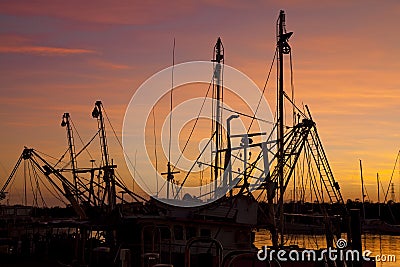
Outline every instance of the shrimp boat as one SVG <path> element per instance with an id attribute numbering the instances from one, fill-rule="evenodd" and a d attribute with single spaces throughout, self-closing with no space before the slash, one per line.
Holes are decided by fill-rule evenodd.
<path id="1" fill-rule="evenodd" d="M 35 203 L 42 195 L 38 184 L 41 180 L 68 204 L 68 209 L 74 212 L 74 216 L 34 216 L 31 211 L 31 218 L 20 221 L 12 206 L 2 205 L 1 210 L 3 214 L 8 212 L 12 219 L 0 219 L 2 238 L 7 241 L 3 252 L 8 255 L 7 260 L 18 263 L 23 259 L 47 261 L 40 266 L 162 266 L 328 266 L 347 266 L 345 261 L 331 261 L 325 257 L 322 262 L 280 261 L 275 256 L 262 262 L 258 257 L 260 247 L 255 246 L 255 234 L 258 229 L 266 229 L 271 237 L 272 248 L 304 250 L 295 246 L 288 246 L 285 229 L 285 217 L 291 216 L 284 208 L 286 193 L 294 179 L 300 179 L 295 167 L 307 157 L 309 161 L 307 165 L 316 174 L 309 182 L 320 208 L 320 221 L 326 235 L 327 247 L 334 247 L 334 241 L 341 237 L 340 227 L 334 222 L 339 217 L 343 224 L 348 216 L 338 184 L 335 180 L 309 109 L 300 109 L 284 90 L 284 58 L 292 52 L 288 41 L 293 32 L 285 32 L 285 13 L 281 10 L 277 23 L 277 46 L 273 63 L 277 60 L 277 99 L 276 120 L 270 128 L 272 135 L 264 132 L 249 132 L 254 121 L 263 121 L 260 117 L 263 110 L 249 114 L 224 107 L 223 103 L 224 87 L 222 83 L 224 64 L 224 48 L 219 37 L 214 49 L 212 77 L 214 121 L 210 141 L 213 145 L 209 161 L 201 161 L 201 154 L 192 165 L 207 166 L 212 182 L 207 193 L 200 194 L 179 194 L 192 171 L 178 173 L 168 157 L 166 177 L 166 195 L 160 198 L 156 194 L 146 197 L 129 188 L 117 172 L 117 167 L 109 156 L 105 122 L 110 122 L 101 100 L 96 102 L 92 114 L 97 121 L 98 129 L 93 138 L 76 154 L 74 139 L 74 126 L 68 113 L 64 113 L 61 125 L 66 128 L 70 160 L 64 167 L 60 167 L 62 159 L 53 164 L 40 152 L 35 149 L 25 147 L 13 170 L 0 191 L 0 199 L 7 199 L 9 189 L 21 163 L 29 163 L 30 172 L 36 175 Z M 78 168 L 78 158 L 96 137 L 100 138 L 101 165 L 84 168 Z M 240 116 L 249 118 L 250 125 L 244 133 L 231 132 L 230 121 Z M 294 111 L 292 125 L 285 121 L 285 101 L 289 102 Z M 357 232 L 347 235 L 354 249 L 358 246 Z M 340 207 L 333 211 L 326 208 L 327 203 Z M 185 176 L 180 185 L 176 182 L 178 175 Z M 370 262 L 363 262 L 361 266 L 376 266 Z M 192 206 L 178 205 L 189 200 Z M 353 229 L 357 231 L 357 222 L 352 222 Z"/>

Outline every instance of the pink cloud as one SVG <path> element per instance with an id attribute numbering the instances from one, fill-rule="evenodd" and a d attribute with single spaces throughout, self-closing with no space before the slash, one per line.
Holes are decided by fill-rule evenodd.
<path id="1" fill-rule="evenodd" d="M 49 56 L 50 55 L 60 55 L 62 56 L 76 54 L 87 54 L 96 53 L 96 51 L 92 50 L 85 49 L 71 48 L 49 47 L 50 46 L 0 46 L 0 53 L 19 53 L 28 54 L 45 55 Z"/>
<path id="2" fill-rule="evenodd" d="M 125 70 L 132 69 L 133 67 L 128 65 L 122 64 L 113 63 L 108 61 L 105 61 L 97 59 L 93 59 L 88 62 L 92 64 L 96 67 L 102 68 L 104 69 L 119 70 Z"/>

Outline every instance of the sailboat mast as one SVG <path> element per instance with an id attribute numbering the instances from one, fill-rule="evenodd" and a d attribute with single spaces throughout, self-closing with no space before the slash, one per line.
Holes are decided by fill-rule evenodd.
<path id="1" fill-rule="evenodd" d="M 214 198 L 220 197 L 217 194 L 218 181 L 217 180 L 219 176 L 220 170 L 219 166 L 221 165 L 220 153 L 220 149 L 222 141 L 222 129 L 220 124 L 222 115 L 221 112 L 221 102 L 223 93 L 222 92 L 223 89 L 221 85 L 221 62 L 223 62 L 223 46 L 220 38 L 218 38 L 217 42 L 214 48 L 214 57 L 213 62 L 216 63 L 214 72 L 215 92 L 216 105 L 215 128 L 215 144 L 216 148 L 215 152 L 214 175 Z"/>
<path id="2" fill-rule="evenodd" d="M 377 172 L 377 189 L 378 205 L 378 217 L 379 219 L 381 214 L 380 205 L 380 195 L 379 180 L 379 175 Z"/>
<path id="3" fill-rule="evenodd" d="M 364 203 L 365 199 L 364 186 L 364 182 L 362 168 L 362 162 L 360 159 L 360 175 L 361 179 L 362 191 L 362 200 L 363 214 L 363 218 L 365 222 L 365 207 Z"/>

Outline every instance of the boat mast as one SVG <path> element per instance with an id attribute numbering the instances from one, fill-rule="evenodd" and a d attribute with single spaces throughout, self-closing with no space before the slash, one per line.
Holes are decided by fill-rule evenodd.
<path id="1" fill-rule="evenodd" d="M 62 119 L 61 125 L 62 127 L 66 127 L 67 132 L 68 146 L 70 157 L 72 171 L 73 179 L 75 189 L 75 197 L 76 201 L 78 199 L 77 194 L 78 190 L 77 183 L 78 178 L 76 172 L 77 166 L 75 148 L 74 142 L 73 133 L 70 123 L 70 114 L 68 113 L 64 113 Z"/>
<path id="2" fill-rule="evenodd" d="M 160 174 L 162 175 L 166 175 L 167 177 L 167 193 L 166 198 L 169 199 L 170 193 L 170 184 L 172 189 L 173 189 L 174 178 L 174 174 L 177 174 L 181 172 L 177 171 L 173 171 L 173 169 L 171 169 L 171 152 L 172 130 L 172 126 L 173 104 L 173 100 L 174 78 L 175 56 L 175 37 L 174 39 L 172 53 L 172 63 L 171 80 L 170 101 L 170 105 L 169 126 L 169 140 L 168 157 L 167 168 L 167 172 L 164 172 Z M 157 187 L 157 196 L 158 194 L 158 185 Z M 153 111 L 154 113 L 154 108 Z M 155 129 L 155 124 L 154 127 Z"/>
<path id="3" fill-rule="evenodd" d="M 92 117 L 97 119 L 100 137 L 100 141 L 103 159 L 103 163 L 104 165 L 103 169 L 104 173 L 103 178 L 106 185 L 105 189 L 108 196 L 108 200 L 109 210 L 110 211 L 114 210 L 116 203 L 116 192 L 115 188 L 114 169 L 114 165 L 110 163 L 108 150 L 106 134 L 103 114 L 102 109 L 103 106 L 101 101 L 96 101 L 94 109 L 92 112 Z"/>
<path id="4" fill-rule="evenodd" d="M 280 235 L 281 237 L 280 242 L 282 246 L 284 244 L 283 225 L 284 216 L 283 205 L 284 183 L 284 65 L 283 54 L 290 54 L 290 47 L 287 42 L 290 37 L 293 33 L 291 32 L 286 33 L 285 26 L 285 13 L 281 9 L 278 21 L 277 39 L 278 59 L 278 88 L 277 97 L 278 125 L 277 149 L 278 169 L 279 190 L 280 195 L 278 204 L 280 208 L 279 210 L 280 212 Z"/>
<path id="5" fill-rule="evenodd" d="M 214 48 L 214 59 L 211 61 L 216 63 L 215 66 L 213 79 L 214 83 L 216 104 L 215 127 L 215 144 L 216 148 L 215 151 L 214 174 L 214 197 L 216 198 L 220 197 L 217 195 L 218 179 L 220 172 L 221 159 L 220 156 L 220 151 L 222 143 L 222 128 L 220 123 L 222 116 L 221 102 L 223 94 L 223 88 L 221 85 L 221 61 L 223 64 L 224 57 L 223 52 L 224 54 L 224 49 L 220 37 L 219 37 L 216 44 Z"/>
<path id="6" fill-rule="evenodd" d="M 379 180 L 379 175 L 377 172 L 377 188 L 378 204 L 378 218 L 380 219 L 381 212 L 380 205 L 380 195 Z"/>
<path id="7" fill-rule="evenodd" d="M 364 186 L 364 182 L 362 168 L 362 162 L 360 159 L 360 173 L 362 188 L 362 200 L 363 214 L 363 218 L 365 222 L 365 207 L 364 203 L 365 199 Z"/>

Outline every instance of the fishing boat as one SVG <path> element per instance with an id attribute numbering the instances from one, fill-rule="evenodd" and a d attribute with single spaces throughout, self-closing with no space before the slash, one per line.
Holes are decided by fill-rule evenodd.
<path id="1" fill-rule="evenodd" d="M 61 167 L 62 158 L 55 163 L 49 162 L 42 153 L 32 148 L 25 148 L 0 192 L 0 199 L 6 199 L 9 187 L 15 177 L 16 171 L 22 162 L 27 162 L 35 175 L 41 175 L 76 214 L 67 218 L 45 217 L 35 217 L 30 221 L 23 223 L 19 231 L 5 233 L 9 248 L 6 252 L 12 256 L 52 260 L 62 266 L 193 266 L 335 266 L 346 266 L 346 261 L 333 261 L 324 256 L 320 249 L 315 251 L 322 261 L 283 261 L 276 257 L 262 261 L 258 258 L 260 250 L 254 245 L 256 229 L 266 229 L 271 235 L 271 249 L 304 251 L 306 249 L 287 245 L 285 216 L 294 216 L 284 211 L 285 194 L 290 184 L 296 177 L 296 164 L 308 157 L 308 168 L 312 168 L 315 175 L 308 181 L 316 202 L 320 202 L 319 226 L 326 235 L 326 247 L 335 247 L 335 241 L 341 238 L 341 232 L 332 218 L 348 219 L 339 185 L 334 177 L 317 131 L 316 125 L 307 106 L 303 109 L 297 108 L 293 97 L 289 97 L 284 88 L 284 58 L 292 53 L 289 42 L 292 32 L 285 32 L 285 13 L 281 10 L 277 23 L 277 45 L 274 60 L 278 66 L 278 75 L 276 120 L 271 127 L 277 134 L 268 135 L 264 132 L 250 132 L 234 133 L 223 128 L 230 129 L 229 121 L 240 116 L 251 118 L 251 122 L 259 120 L 259 111 L 249 114 L 229 109 L 223 103 L 223 87 L 224 49 L 219 37 L 213 51 L 212 69 L 213 109 L 215 120 L 212 125 L 212 132 L 209 142 L 214 144 L 212 161 L 204 162 L 199 155 L 193 165 L 208 165 L 213 182 L 208 192 L 196 194 L 179 194 L 192 171 L 178 174 L 169 157 L 165 174 L 166 195 L 160 198 L 158 193 L 147 197 L 134 192 L 117 173 L 117 167 L 109 155 L 106 128 L 106 122 L 110 122 L 101 100 L 96 102 L 91 116 L 97 120 L 98 128 L 93 138 L 79 152 L 75 151 L 73 124 L 69 113 L 63 114 L 61 126 L 66 128 L 70 161 Z M 101 165 L 78 169 L 78 157 L 97 136 L 100 140 Z M 289 102 L 295 112 L 290 126 L 285 120 L 285 101 Z M 353 232 L 348 236 L 353 248 L 358 249 L 357 222 L 353 221 Z M 329 212 L 323 203 L 335 204 L 342 208 Z M 175 181 L 179 174 L 185 176 L 180 185 Z M 236 171 L 233 164 L 235 160 L 242 167 Z M 371 262 L 363 262 L 361 266 L 376 266 Z M 36 204 L 41 194 L 36 191 Z M 208 202 L 201 199 L 200 195 L 204 195 Z M 223 110 L 229 113 L 223 118 Z M 192 203 L 189 207 L 180 203 Z"/>

